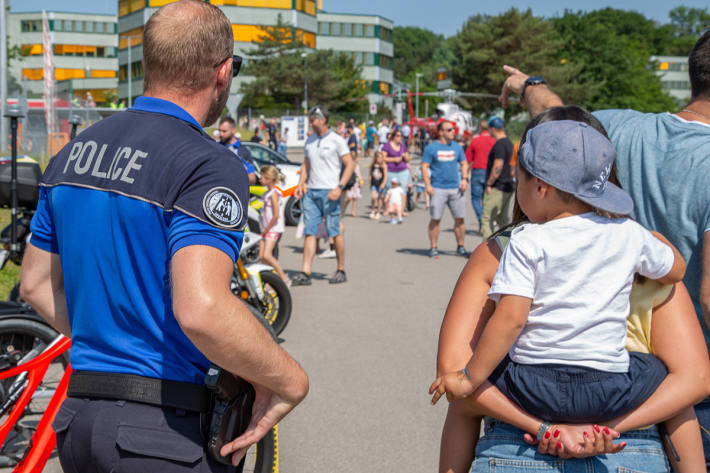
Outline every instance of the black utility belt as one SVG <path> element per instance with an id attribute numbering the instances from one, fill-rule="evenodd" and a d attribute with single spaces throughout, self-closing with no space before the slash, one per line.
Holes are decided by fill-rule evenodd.
<path id="1" fill-rule="evenodd" d="M 73 371 L 70 378 L 68 388 L 68 396 L 80 398 L 112 399 L 143 403 L 152 405 L 205 413 L 210 411 L 211 393 L 205 386 L 182 382 L 159 379 L 130 374 L 89 371 Z"/>

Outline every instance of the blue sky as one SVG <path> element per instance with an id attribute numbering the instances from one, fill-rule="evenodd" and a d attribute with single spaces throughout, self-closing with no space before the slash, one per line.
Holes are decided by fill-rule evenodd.
<path id="1" fill-rule="evenodd" d="M 514 6 L 522 9 L 530 7 L 536 15 L 548 17 L 561 13 L 567 8 L 574 10 L 593 10 L 610 6 L 617 8 L 637 11 L 661 23 L 668 22 L 668 11 L 678 5 L 691 7 L 708 8 L 708 0 L 673 0 L 669 2 L 642 0 L 589 0 L 585 1 L 577 0 L 499 0 L 495 1 L 459 0 L 323 0 L 324 10 L 334 12 L 379 14 L 394 21 L 396 25 L 410 25 L 423 27 L 448 36 L 456 33 L 466 18 L 477 13 L 497 14 Z M 77 12 L 106 13 L 116 14 L 118 0 L 10 0 L 12 11 L 36 11 L 44 8 L 49 10 Z"/>

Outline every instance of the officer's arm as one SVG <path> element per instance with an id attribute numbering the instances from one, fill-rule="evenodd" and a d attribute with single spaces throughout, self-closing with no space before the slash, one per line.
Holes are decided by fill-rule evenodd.
<path id="1" fill-rule="evenodd" d="M 63 275 L 59 255 L 38 248 L 30 243 L 27 247 L 23 260 L 20 285 L 20 296 L 34 308 L 50 325 L 63 334 L 70 337 L 71 331 L 66 303 Z"/>
<path id="2" fill-rule="evenodd" d="M 178 250 L 172 258 L 171 267 L 173 306 L 176 319 L 185 333 L 200 351 L 215 364 L 252 382 L 265 387 L 294 407 L 304 398 L 308 390 L 308 378 L 303 369 L 271 337 L 242 302 L 229 291 L 229 283 L 233 268 L 233 261 L 223 252 L 210 246 L 191 245 Z"/>

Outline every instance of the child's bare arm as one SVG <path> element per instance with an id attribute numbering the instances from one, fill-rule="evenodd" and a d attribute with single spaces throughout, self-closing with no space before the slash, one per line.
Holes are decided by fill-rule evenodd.
<path id="1" fill-rule="evenodd" d="M 467 397 L 483 384 L 498 365 L 504 358 L 512 346 L 525 325 L 529 314 L 531 299 L 515 295 L 504 295 L 484 329 L 477 347 L 464 370 L 446 374 L 435 381 L 430 388 L 430 393 L 433 393 L 432 403 L 436 403 L 442 395 L 446 394 L 449 400 Z"/>
<path id="2" fill-rule="evenodd" d="M 657 280 L 663 284 L 674 284 L 683 280 L 686 268 L 686 264 L 682 256 L 675 246 L 666 238 L 661 234 L 655 231 L 650 231 L 654 236 L 672 249 L 674 256 L 674 262 L 672 267 L 668 274 Z"/>

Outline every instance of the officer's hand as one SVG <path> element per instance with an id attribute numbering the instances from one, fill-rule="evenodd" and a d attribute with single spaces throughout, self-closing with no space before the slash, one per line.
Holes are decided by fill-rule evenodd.
<path id="1" fill-rule="evenodd" d="M 249 425 L 244 433 L 232 441 L 224 445 L 220 451 L 223 456 L 232 454 L 232 463 L 236 466 L 245 455 L 250 446 L 256 443 L 260 440 L 282 419 L 292 410 L 296 407 L 297 403 L 286 401 L 268 389 L 253 382 L 256 395 L 252 411 L 252 417 Z"/>
<path id="2" fill-rule="evenodd" d="M 337 201 L 340 197 L 342 193 L 342 190 L 338 187 L 337 187 L 330 191 L 328 195 L 328 199 L 332 201 Z"/>

